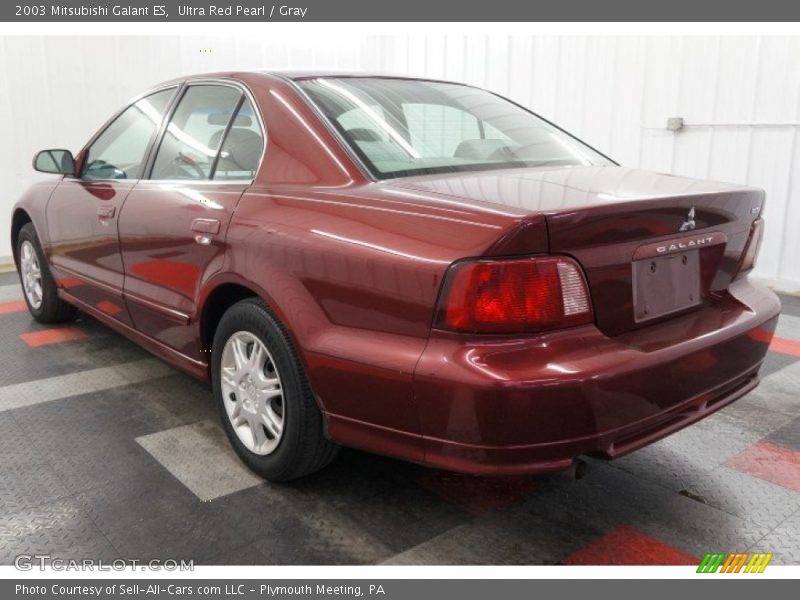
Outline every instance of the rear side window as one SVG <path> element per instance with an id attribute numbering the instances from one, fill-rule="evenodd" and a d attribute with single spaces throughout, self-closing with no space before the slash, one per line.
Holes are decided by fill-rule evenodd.
<path id="1" fill-rule="evenodd" d="M 160 125 L 175 89 L 171 88 L 148 96 L 136 102 L 119 115 L 92 144 L 88 151 L 82 177 L 89 180 L 108 179 L 140 179 L 143 172 L 147 149 L 157 129 Z"/>
<path id="2" fill-rule="evenodd" d="M 178 179 L 201 180 L 209 179 L 230 121 L 236 111 L 243 96 L 242 92 L 233 87 L 216 85 L 195 85 L 188 88 L 171 118 L 157 153 L 151 175 L 151 179 Z"/>
<path id="3" fill-rule="evenodd" d="M 211 85 L 193 85 L 188 88 L 171 118 L 157 153 L 151 175 L 151 179 L 226 180 L 252 179 L 257 171 L 264 148 L 264 136 L 253 105 L 241 91 L 231 86 Z"/>
<path id="4" fill-rule="evenodd" d="M 220 153 L 217 165 L 213 175 L 213 180 L 230 180 L 253 179 L 259 166 L 264 147 L 264 137 L 256 114 L 250 101 L 245 97 L 225 137 Z"/>

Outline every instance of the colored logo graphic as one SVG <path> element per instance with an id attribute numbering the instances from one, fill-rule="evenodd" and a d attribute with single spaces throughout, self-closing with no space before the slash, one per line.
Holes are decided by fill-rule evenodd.
<path id="1" fill-rule="evenodd" d="M 704 557 L 697 569 L 697 573 L 763 573 L 773 556 L 773 553 L 707 553 Z"/>

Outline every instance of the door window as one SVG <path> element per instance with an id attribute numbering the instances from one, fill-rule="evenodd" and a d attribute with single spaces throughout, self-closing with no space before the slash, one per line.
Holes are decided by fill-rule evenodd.
<path id="1" fill-rule="evenodd" d="M 151 179 L 175 179 L 206 180 L 210 178 L 226 131 L 242 97 L 242 92 L 234 87 L 218 85 L 193 85 L 187 89 L 171 119 L 158 150 L 151 175 Z M 238 125 L 234 122 L 231 129 L 247 129 L 243 122 Z M 226 164 L 226 169 L 236 166 L 232 164 Z"/>
<path id="2" fill-rule="evenodd" d="M 142 175 L 147 149 L 154 134 L 160 124 L 176 88 L 170 88 L 145 97 L 135 103 L 118 116 L 92 144 L 88 152 L 82 178 L 91 180 L 106 179 L 139 179 Z"/>
<path id="3" fill-rule="evenodd" d="M 245 98 L 236 115 L 226 135 L 221 149 L 217 166 L 212 176 L 214 180 L 232 180 L 253 179 L 259 166 L 264 148 L 264 137 L 256 114 L 250 101 Z"/>

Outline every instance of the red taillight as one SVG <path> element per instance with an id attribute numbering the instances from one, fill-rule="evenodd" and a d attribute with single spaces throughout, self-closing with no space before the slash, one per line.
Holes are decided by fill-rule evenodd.
<path id="1" fill-rule="evenodd" d="M 754 267 L 760 249 L 763 236 L 763 232 L 764 220 L 759 218 L 752 225 L 750 235 L 737 273 L 743 273 L 750 270 Z"/>
<path id="2" fill-rule="evenodd" d="M 531 332 L 573 326 L 592 322 L 592 312 L 587 286 L 579 267 L 573 260 L 565 257 L 539 257 L 535 258 L 467 261 L 453 265 L 447 275 L 437 311 L 435 327 L 459 332 L 492 333 Z"/>

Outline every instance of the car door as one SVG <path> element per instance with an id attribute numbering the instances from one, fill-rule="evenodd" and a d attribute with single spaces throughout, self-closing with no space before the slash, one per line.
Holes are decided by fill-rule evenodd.
<path id="1" fill-rule="evenodd" d="M 151 162 L 149 178 L 142 181 L 130 192 L 119 219 L 119 236 L 125 272 L 124 290 L 127 307 L 137 329 L 188 356 L 198 359 L 202 358 L 190 325 L 200 287 L 223 263 L 227 226 L 240 197 L 251 183 L 260 164 L 264 149 L 264 135 L 259 115 L 245 89 L 233 83 L 193 82 L 185 87 L 170 117 Z"/>
<path id="2" fill-rule="evenodd" d="M 80 177 L 64 177 L 55 189 L 47 205 L 48 253 L 58 283 L 77 299 L 130 326 L 131 320 L 122 298 L 124 274 L 117 231 L 117 219 L 126 198 L 141 177 L 149 150 L 176 90 L 177 86 L 153 93 L 138 100 L 118 114 L 87 146 L 78 158 Z"/>

